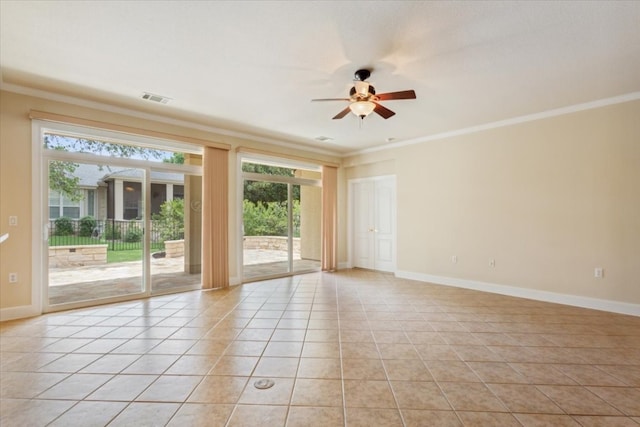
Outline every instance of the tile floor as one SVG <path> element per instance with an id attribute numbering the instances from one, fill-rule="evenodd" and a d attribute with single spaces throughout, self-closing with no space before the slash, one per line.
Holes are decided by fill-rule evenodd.
<path id="1" fill-rule="evenodd" d="M 351 269 L 333 274 L 316 273 L 243 285 L 223 291 L 198 291 L 58 313 L 0 324 L 0 426 L 192 426 L 607 426 L 640 426 L 640 318 L 396 279 L 390 275 Z M 276 385 L 264 391 L 254 387 L 255 381 L 265 378 L 273 379 Z"/>

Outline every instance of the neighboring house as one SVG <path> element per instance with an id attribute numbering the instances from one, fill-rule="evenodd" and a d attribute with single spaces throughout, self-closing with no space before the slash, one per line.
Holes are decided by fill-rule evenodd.
<path id="1" fill-rule="evenodd" d="M 138 169 L 115 169 L 105 166 L 80 164 L 74 172 L 74 176 L 79 178 L 78 188 L 83 192 L 83 198 L 77 202 L 56 191 L 49 190 L 49 219 L 54 219 L 64 216 L 74 219 L 78 219 L 88 215 L 100 219 L 131 220 L 141 218 L 143 214 L 142 189 L 143 171 Z M 161 205 L 166 201 L 180 198 L 184 198 L 184 180 L 182 174 L 151 171 L 151 214 L 159 213 Z"/>

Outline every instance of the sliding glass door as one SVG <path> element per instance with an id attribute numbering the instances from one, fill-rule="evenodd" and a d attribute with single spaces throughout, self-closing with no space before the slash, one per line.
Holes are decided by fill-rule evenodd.
<path id="1" fill-rule="evenodd" d="M 50 160 L 47 165 L 48 177 L 48 220 L 46 225 L 48 244 L 48 302 L 51 306 L 139 294 L 144 291 L 144 270 L 143 265 L 145 222 L 145 171 L 141 169 L 119 167 L 114 163 L 108 168 L 94 164 L 55 160 Z"/>
<path id="2" fill-rule="evenodd" d="M 250 280 L 262 277 L 283 275 L 290 271 L 290 235 L 289 224 L 290 220 L 288 198 L 282 201 L 270 200 L 268 195 L 280 194 L 286 197 L 288 193 L 288 184 L 248 180 L 244 182 L 246 188 L 261 188 L 257 193 L 260 197 L 254 202 L 247 199 L 243 199 L 243 270 L 245 279 Z"/>
<path id="3" fill-rule="evenodd" d="M 181 290 L 197 289 L 201 287 L 201 223 L 202 176 L 161 172 L 151 169 L 151 179 L 161 183 L 151 184 L 150 246 L 151 250 L 149 256 L 152 294 L 164 293 Z"/>
<path id="4" fill-rule="evenodd" d="M 41 221 L 43 225 L 42 266 L 44 312 L 116 301 L 143 296 L 201 288 L 201 212 L 202 192 L 201 149 L 184 152 L 161 150 L 145 141 L 144 145 L 133 145 L 72 134 L 42 132 Z"/>
<path id="5" fill-rule="evenodd" d="M 321 190 L 319 179 L 314 179 L 319 173 L 311 171 L 305 171 L 282 166 L 267 165 L 249 162 L 243 162 L 243 200 L 242 211 L 243 233 L 242 237 L 243 281 L 247 282 L 261 279 L 319 270 L 320 266 L 320 240 Z M 313 176 L 308 179 L 304 174 Z"/>

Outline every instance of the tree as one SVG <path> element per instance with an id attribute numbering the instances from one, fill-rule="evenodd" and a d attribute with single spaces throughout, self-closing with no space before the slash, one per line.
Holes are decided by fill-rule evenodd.
<path id="1" fill-rule="evenodd" d="M 45 134 L 44 139 L 44 145 L 45 149 L 97 154 L 99 155 L 128 158 L 132 157 L 146 159 L 154 158 L 159 159 L 164 155 L 164 152 L 157 150 L 108 142 L 51 134 Z M 59 192 L 69 199 L 75 201 L 80 201 L 83 197 L 82 191 L 78 189 L 80 179 L 73 174 L 79 166 L 79 164 L 65 161 L 51 161 L 49 168 L 49 189 Z"/>
<path id="2" fill-rule="evenodd" d="M 163 241 L 170 240 L 178 240 L 184 238 L 184 199 L 174 199 L 165 201 L 160 208 L 160 213 L 153 216 L 153 220 L 156 221 L 158 231 L 159 231 Z"/>
<path id="3" fill-rule="evenodd" d="M 255 204 L 261 203 L 265 205 L 270 202 L 277 202 L 282 203 L 288 201 L 287 184 L 258 181 L 245 180 L 244 185 L 244 199 L 250 201 Z M 295 170 L 290 168 L 271 166 L 253 163 L 243 163 L 242 168 L 243 172 L 248 172 L 262 174 L 295 177 Z M 292 198 L 299 201 L 299 186 L 295 185 L 292 190 Z"/>
<path id="4" fill-rule="evenodd" d="M 245 236 L 288 236 L 288 209 L 286 203 L 272 202 L 255 204 L 245 199 L 243 202 L 243 223 Z M 292 213 L 293 237 L 300 237 L 300 205 L 299 201 L 295 200 L 292 206 Z"/>
<path id="5" fill-rule="evenodd" d="M 184 164 L 185 160 L 184 153 L 174 152 L 171 157 L 163 159 L 164 164 L 165 163 L 180 164 Z"/>
<path id="6" fill-rule="evenodd" d="M 83 196 L 82 192 L 78 188 L 78 186 L 80 179 L 72 175 L 79 166 L 78 164 L 70 162 L 58 161 L 52 161 L 49 165 L 49 188 L 62 194 L 67 198 L 73 201 L 78 201 L 82 200 Z"/>

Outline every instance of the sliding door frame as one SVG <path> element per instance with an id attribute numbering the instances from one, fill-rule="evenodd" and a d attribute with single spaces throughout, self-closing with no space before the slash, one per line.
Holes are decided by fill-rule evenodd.
<path id="1" fill-rule="evenodd" d="M 202 175 L 202 167 L 194 165 L 182 165 L 127 158 L 111 157 L 87 153 L 48 150 L 43 147 L 44 134 L 52 134 L 157 149 L 179 150 L 195 154 L 202 154 L 201 147 L 173 141 L 120 133 L 118 132 L 66 124 L 33 120 L 32 125 L 32 177 L 32 246 L 33 250 L 32 261 L 32 293 L 34 305 L 43 313 L 131 300 L 151 296 L 150 235 L 150 214 L 151 170 L 197 175 Z M 114 297 L 51 305 L 49 301 L 48 230 L 49 217 L 48 208 L 48 167 L 51 160 L 68 161 L 80 163 L 113 165 L 119 167 L 135 168 L 144 171 L 143 199 L 144 203 L 143 273 L 142 278 L 143 284 L 141 292 Z"/>
<path id="2" fill-rule="evenodd" d="M 242 171 L 242 163 L 247 162 L 266 165 L 321 172 L 321 166 L 274 157 L 256 154 L 245 154 L 239 153 L 237 165 L 238 175 L 237 185 L 238 203 L 238 218 L 240 226 L 238 230 L 238 262 L 241 283 L 245 283 L 244 270 L 244 249 L 243 245 L 244 237 L 244 217 L 243 213 L 244 185 L 245 181 L 257 181 L 287 184 L 288 204 L 288 272 L 253 278 L 250 281 L 284 277 L 315 271 L 316 269 L 299 271 L 294 271 L 293 254 L 293 218 L 292 185 L 322 187 L 321 179 L 313 179 L 263 174 Z"/>

